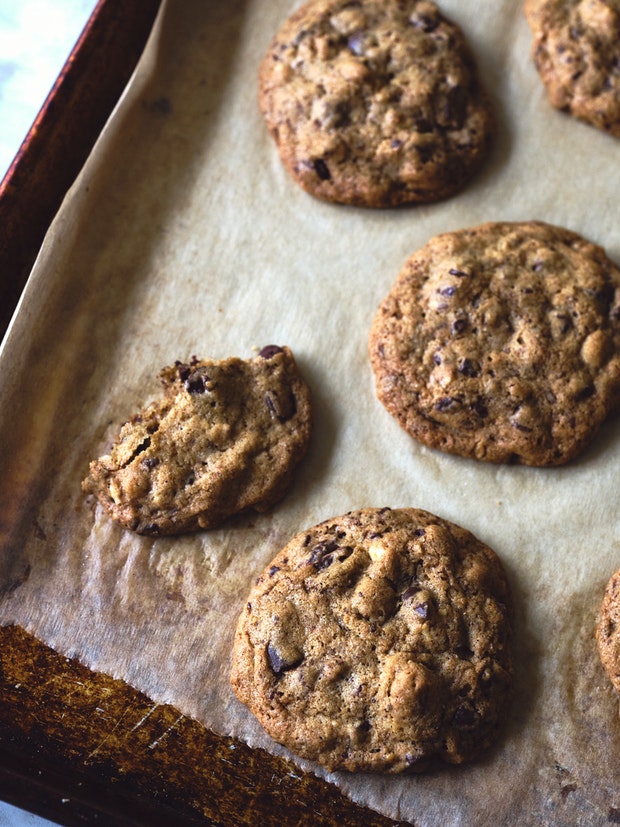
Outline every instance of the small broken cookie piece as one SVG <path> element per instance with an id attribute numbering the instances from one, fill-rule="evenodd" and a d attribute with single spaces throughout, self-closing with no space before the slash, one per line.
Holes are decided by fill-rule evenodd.
<path id="1" fill-rule="evenodd" d="M 558 466 L 576 457 L 591 441 L 608 415 L 617 410 L 620 399 L 620 270 L 599 247 L 571 231 L 540 222 L 498 222 L 435 236 L 408 259 L 390 291 L 379 307 L 370 332 L 369 349 L 378 398 L 411 436 L 430 447 L 484 461 L 539 466 Z"/>
<path id="2" fill-rule="evenodd" d="M 599 619 L 596 631 L 596 637 L 599 655 L 604 669 L 615 690 L 620 693 L 620 569 L 612 575 L 606 586 L 602 602 Z"/>
<path id="3" fill-rule="evenodd" d="M 620 5 L 617 0 L 525 0 L 525 14 L 533 34 L 532 57 L 546 89 L 552 105 L 615 136 L 620 138 Z"/>
<path id="4" fill-rule="evenodd" d="M 293 13 L 274 38 L 259 69 L 259 106 L 286 169 L 304 190 L 328 202 L 368 207 L 393 207 L 401 204 L 431 202 L 451 196 L 464 186 L 488 155 L 494 126 L 493 107 L 478 78 L 474 59 L 461 30 L 429 0 L 312 0 Z"/>
<path id="5" fill-rule="evenodd" d="M 310 392 L 288 347 L 266 346 L 254 359 L 244 360 L 235 357 L 219 361 L 195 359 L 164 368 L 160 375 L 165 394 L 123 424 L 109 454 L 90 463 L 90 472 L 82 485 L 84 491 L 95 495 L 112 518 L 131 530 L 148 535 L 169 535 L 216 527 L 230 516 L 249 509 L 265 511 L 283 497 L 292 480 L 293 471 L 306 452 L 311 432 Z"/>
<path id="6" fill-rule="evenodd" d="M 504 569 L 496 553 L 465 529 L 420 509 L 367 508 L 325 521 L 298 534 L 277 555 L 256 580 L 239 619 L 233 647 L 231 685 L 238 698 L 252 711 L 269 735 L 298 755 L 319 762 L 329 770 L 404 772 L 425 770 L 438 759 L 455 764 L 472 760 L 495 741 L 511 702 L 513 678 L 511 596 Z"/>

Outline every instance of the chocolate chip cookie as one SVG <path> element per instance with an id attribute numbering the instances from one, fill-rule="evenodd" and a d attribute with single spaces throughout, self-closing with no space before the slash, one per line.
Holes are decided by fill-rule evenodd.
<path id="1" fill-rule="evenodd" d="M 599 654 L 606 673 L 615 689 L 620 693 L 620 569 L 611 577 L 605 589 L 596 636 Z"/>
<path id="2" fill-rule="evenodd" d="M 311 0 L 290 16 L 272 42 L 259 70 L 259 105 L 287 170 L 305 191 L 330 202 L 371 207 L 384 207 L 443 199 L 457 192 L 473 174 L 488 152 L 493 128 L 493 108 L 479 81 L 474 60 L 461 30 L 443 16 L 434 3 L 422 0 Z"/>
<path id="3" fill-rule="evenodd" d="M 191 359 L 188 363 L 178 362 L 160 371 L 164 397 L 147 406 L 122 426 L 109 454 L 90 463 L 90 473 L 82 485 L 84 491 L 95 495 L 112 518 L 127 528 L 146 535 L 169 535 L 217 526 L 228 517 L 248 509 L 265 511 L 283 497 L 292 479 L 294 468 L 306 453 L 311 431 L 311 407 L 309 390 L 298 369 L 290 349 L 268 345 L 255 359 L 243 360 L 235 357 L 219 361 Z"/>
<path id="4" fill-rule="evenodd" d="M 511 600 L 503 566 L 495 553 L 463 528 L 419 509 L 368 508 L 326 521 L 298 534 L 272 561 L 255 582 L 239 620 L 234 644 L 231 684 L 239 699 L 254 713 L 269 735 L 298 755 L 321 763 L 330 770 L 422 771 L 439 758 L 452 764 L 471 760 L 495 740 L 510 701 L 513 672 L 511 648 Z"/>
<path id="5" fill-rule="evenodd" d="M 613 135 L 620 136 L 620 3 L 616 0 L 525 0 L 525 13 L 533 34 L 532 57 L 545 86 L 552 105 Z"/>
<path id="6" fill-rule="evenodd" d="M 620 272 L 601 248 L 570 231 L 540 222 L 499 222 L 436 236 L 410 257 L 377 313 L 370 332 L 369 349 L 379 399 L 405 430 L 425 445 L 480 460 L 538 466 L 560 465 L 575 457 L 592 439 L 609 413 L 617 409 L 620 398 Z"/>

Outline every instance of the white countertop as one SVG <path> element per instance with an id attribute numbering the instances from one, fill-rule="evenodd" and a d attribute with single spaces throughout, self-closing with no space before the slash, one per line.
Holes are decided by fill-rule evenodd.
<path id="1" fill-rule="evenodd" d="M 51 827 L 56 823 L 52 822 L 11 806 L 3 802 L 0 802 L 0 827 Z"/>
<path id="2" fill-rule="evenodd" d="M 0 179 L 4 176 L 95 5 L 97 0 L 0 0 Z M 0 802 L 0 827 L 48 827 L 55 823 Z"/>
<path id="3" fill-rule="evenodd" d="M 97 0 L 0 0 L 0 179 L 4 176 L 95 5 Z"/>

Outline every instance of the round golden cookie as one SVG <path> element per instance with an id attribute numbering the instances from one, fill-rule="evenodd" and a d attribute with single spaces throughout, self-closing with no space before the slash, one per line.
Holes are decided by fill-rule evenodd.
<path id="1" fill-rule="evenodd" d="M 620 271 L 602 249 L 571 231 L 540 222 L 498 222 L 438 235 L 410 257 L 376 314 L 369 337 L 369 351 L 379 399 L 410 435 L 429 447 L 480 460 L 538 466 L 560 465 L 575 457 L 590 442 L 609 413 L 617 409 L 620 398 Z"/>
<path id="2" fill-rule="evenodd" d="M 525 0 L 525 13 L 533 34 L 532 57 L 545 86 L 552 105 L 613 135 L 620 136 L 620 2 L 616 0 Z"/>
<path id="3" fill-rule="evenodd" d="M 620 570 L 617 570 L 611 577 L 606 587 L 602 603 L 599 621 L 596 632 L 596 636 L 599 654 L 606 673 L 615 689 L 620 693 Z"/>
<path id="4" fill-rule="evenodd" d="M 268 345 L 255 359 L 243 360 L 235 357 L 219 361 L 193 359 L 188 363 L 177 362 L 159 373 L 165 394 L 123 424 L 109 454 L 91 462 L 89 475 L 82 484 L 83 491 L 94 494 L 114 520 L 143 535 L 170 535 L 218 526 L 228 517 L 248 509 L 264 512 L 285 495 L 295 468 L 307 450 L 311 429 L 311 408 L 309 390 L 299 372 L 290 349 Z"/>
<path id="5" fill-rule="evenodd" d="M 478 80 L 474 59 L 459 28 L 443 16 L 435 4 L 426 0 L 312 0 L 293 13 L 274 38 L 259 70 L 259 105 L 287 170 L 305 191 L 330 202 L 372 207 L 388 207 L 407 203 L 436 201 L 456 193 L 478 168 L 488 151 L 493 125 L 492 107 Z"/>
<path id="6" fill-rule="evenodd" d="M 471 760 L 495 740 L 511 698 L 513 669 L 511 647 L 510 592 L 498 555 L 463 528 L 419 509 L 368 508 L 331 519 L 298 534 L 281 550 L 255 582 L 239 620 L 234 643 L 231 684 L 239 699 L 252 711 L 270 736 L 298 755 L 321 763 L 329 770 L 379 770 L 393 773 L 424 770 L 437 758 L 453 764 Z"/>

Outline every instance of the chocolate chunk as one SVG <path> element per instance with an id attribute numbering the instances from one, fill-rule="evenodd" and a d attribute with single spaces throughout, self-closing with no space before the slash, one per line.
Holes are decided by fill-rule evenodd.
<path id="1" fill-rule="evenodd" d="M 435 406 L 435 410 L 441 412 L 446 411 L 457 406 L 459 401 L 453 397 L 442 397 L 436 402 Z"/>
<path id="2" fill-rule="evenodd" d="M 419 585 L 414 583 L 406 589 L 402 596 L 402 601 L 413 601 L 412 609 L 421 620 L 428 620 L 432 615 L 434 607 L 429 592 L 425 590 Z"/>
<path id="3" fill-rule="evenodd" d="M 327 165 L 324 160 L 320 159 L 313 160 L 313 167 L 319 179 L 323 181 L 331 179 L 331 174 Z"/>
<path id="4" fill-rule="evenodd" d="M 329 541 L 327 542 L 321 542 L 314 547 L 308 561 L 309 564 L 314 566 L 318 571 L 328 567 L 333 561 L 333 552 L 339 549 L 340 547 L 336 541 Z"/>
<path id="5" fill-rule="evenodd" d="M 486 404 L 482 399 L 478 398 L 477 400 L 473 402 L 471 406 L 471 410 L 476 413 L 479 417 L 483 419 L 488 416 L 488 409 Z"/>
<path id="6" fill-rule="evenodd" d="M 596 290 L 586 289 L 583 291 L 602 305 L 603 312 L 607 313 L 614 299 L 615 290 L 613 284 L 607 284 Z"/>
<path id="7" fill-rule="evenodd" d="M 595 392 L 595 388 L 590 385 L 581 389 L 575 396 L 575 401 L 582 401 L 587 399 L 593 396 Z"/>
<path id="8" fill-rule="evenodd" d="M 364 37 L 363 32 L 359 31 L 352 34 L 347 40 L 347 45 L 351 52 L 357 56 L 362 56 L 364 52 Z"/>
<path id="9" fill-rule="evenodd" d="M 406 759 L 406 763 L 408 767 L 414 767 L 416 764 L 421 763 L 422 759 L 419 757 L 417 757 L 410 753 L 407 753 L 405 759 Z"/>
<path id="10" fill-rule="evenodd" d="M 428 33 L 435 31 L 439 24 L 439 20 L 436 18 L 422 12 L 422 13 L 413 14 L 410 19 L 411 24 L 415 27 L 421 29 L 423 32 Z"/>
<path id="11" fill-rule="evenodd" d="M 479 366 L 475 362 L 468 358 L 464 358 L 458 366 L 458 369 L 461 374 L 467 377 L 476 377 L 479 371 Z"/>
<path id="12" fill-rule="evenodd" d="M 303 658 L 302 653 L 296 653 L 292 659 L 286 659 L 271 642 L 267 647 L 267 656 L 272 670 L 277 676 L 296 667 L 302 662 Z"/>
<path id="13" fill-rule="evenodd" d="M 402 596 L 403 601 L 411 599 L 421 591 L 421 587 L 416 585 L 412 585 L 406 589 Z"/>
<path id="14" fill-rule="evenodd" d="M 418 148 L 418 155 L 422 163 L 427 163 L 432 160 L 436 153 L 436 147 L 432 144 L 430 145 L 422 146 Z"/>
<path id="15" fill-rule="evenodd" d="M 446 124 L 453 128 L 459 128 L 463 125 L 467 112 L 469 94 L 467 90 L 461 86 L 455 86 L 449 90 L 442 113 Z"/>
<path id="16" fill-rule="evenodd" d="M 267 393 L 265 397 L 265 401 L 272 415 L 276 418 L 280 418 L 278 414 L 277 408 L 274 400 L 272 394 Z"/>
<path id="17" fill-rule="evenodd" d="M 428 601 L 424 601 L 415 605 L 414 608 L 415 613 L 422 619 L 428 619 L 430 612 L 430 604 Z"/>
<path id="18" fill-rule="evenodd" d="M 518 430 L 527 433 L 531 433 L 533 429 L 530 427 L 521 424 L 517 422 L 512 422 L 513 426 Z"/>
<path id="19" fill-rule="evenodd" d="M 279 393 L 273 390 L 267 390 L 265 397 L 265 401 L 272 415 L 281 422 L 285 422 L 294 416 L 296 412 L 296 401 L 292 392 L 284 393 Z"/>
<path id="20" fill-rule="evenodd" d="M 197 372 L 187 377 L 184 382 L 186 390 L 191 394 L 202 394 L 208 390 L 206 383 L 208 381 L 208 377 L 206 377 L 202 374 Z"/>
<path id="21" fill-rule="evenodd" d="M 268 345 L 261 349 L 258 355 L 265 359 L 271 359 L 275 354 L 283 352 L 282 348 L 276 345 Z"/>

